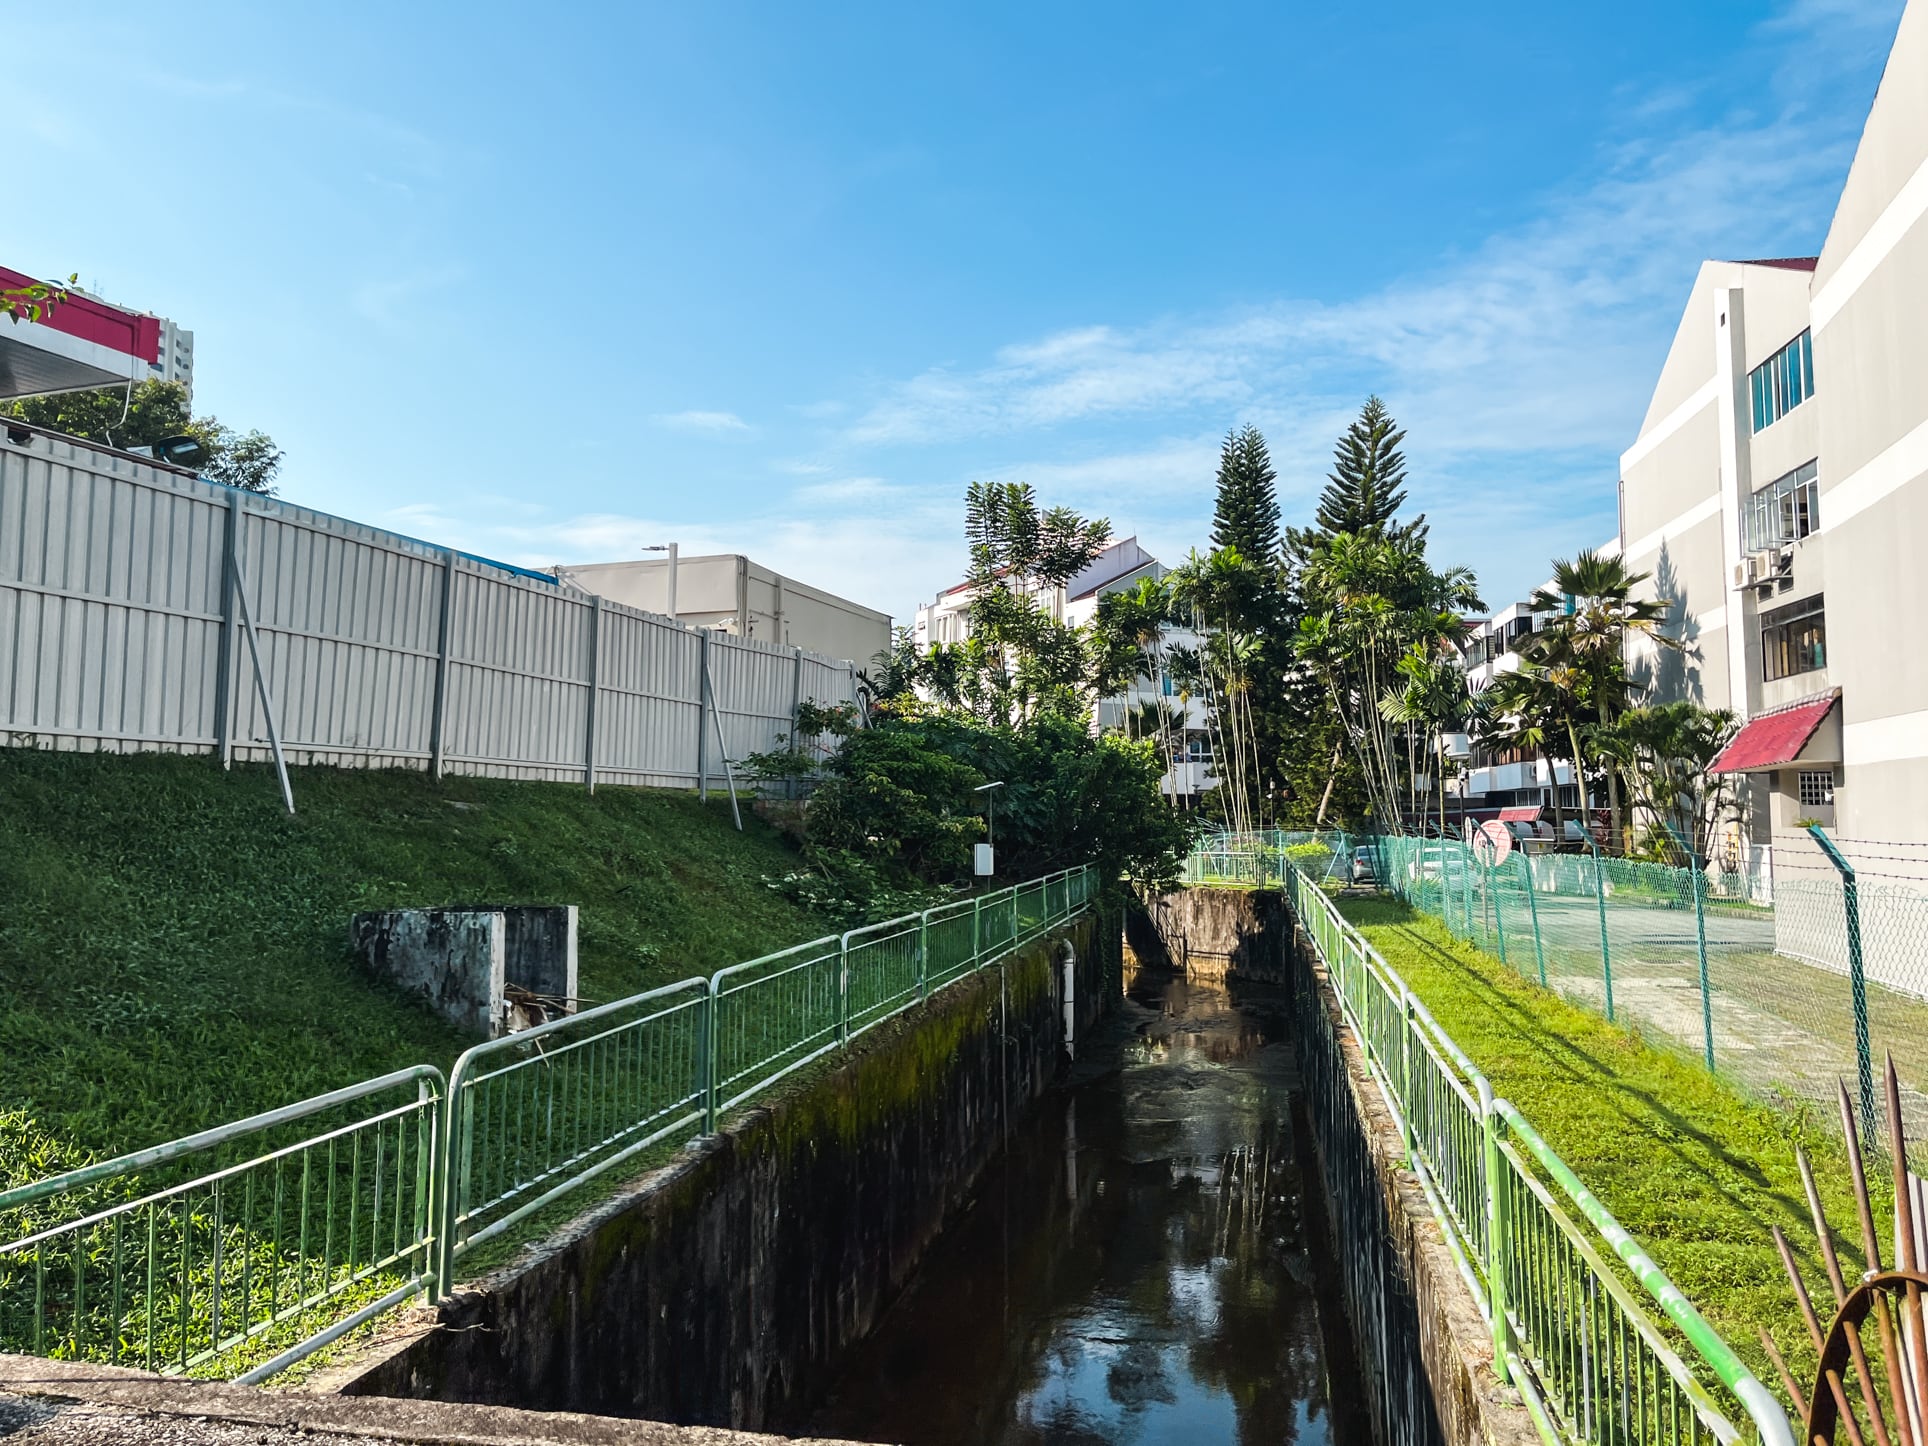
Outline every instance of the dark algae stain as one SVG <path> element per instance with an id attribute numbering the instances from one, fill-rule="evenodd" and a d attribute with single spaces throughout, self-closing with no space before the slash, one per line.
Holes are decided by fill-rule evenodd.
<path id="1" fill-rule="evenodd" d="M 1344 1335 L 1336 1306 L 1321 1309 L 1325 1242 L 1294 1132 L 1295 1066 L 1279 996 L 1265 987 L 1202 985 L 1169 978 L 1135 991 L 1108 1034 L 1085 1046 L 1071 1088 L 1046 1100 L 1024 1124 L 878 1328 L 854 1350 L 816 1409 L 782 1428 L 808 1434 L 929 1446 L 1028 1446 L 1032 1443 L 1255 1443 L 1368 1446 L 1344 1381 L 1334 1382 L 1327 1334 Z"/>

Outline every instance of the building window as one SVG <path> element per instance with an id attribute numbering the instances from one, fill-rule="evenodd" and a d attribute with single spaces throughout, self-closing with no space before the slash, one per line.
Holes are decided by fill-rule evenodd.
<path id="1" fill-rule="evenodd" d="M 1761 615 L 1764 679 L 1771 681 L 1821 669 L 1826 666 L 1824 600 L 1819 595 Z"/>
<path id="2" fill-rule="evenodd" d="M 1832 807 L 1834 803 L 1834 776 L 1831 770 L 1802 770 L 1798 772 L 1798 799 L 1802 807 Z"/>
<path id="3" fill-rule="evenodd" d="M 1757 434 L 1814 394 L 1815 387 L 1813 371 L 1811 333 L 1805 330 L 1750 374 L 1753 429 Z"/>
<path id="4" fill-rule="evenodd" d="M 1817 465 L 1812 461 L 1754 492 L 1748 516 L 1747 545 L 1749 552 L 1777 548 L 1810 535 L 1818 529 L 1818 492 Z"/>

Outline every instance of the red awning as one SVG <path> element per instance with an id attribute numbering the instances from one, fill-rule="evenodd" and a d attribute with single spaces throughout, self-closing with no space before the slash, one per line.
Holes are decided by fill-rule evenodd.
<path id="1" fill-rule="evenodd" d="M 1770 770 L 1787 765 L 1796 759 L 1841 696 L 1839 688 L 1759 715 L 1747 722 L 1711 765 L 1710 772 L 1720 774 Z"/>
<path id="2" fill-rule="evenodd" d="M 1544 809 L 1539 805 L 1531 806 L 1515 806 L 1503 807 L 1499 814 L 1499 821 L 1503 823 L 1537 823 Z"/>

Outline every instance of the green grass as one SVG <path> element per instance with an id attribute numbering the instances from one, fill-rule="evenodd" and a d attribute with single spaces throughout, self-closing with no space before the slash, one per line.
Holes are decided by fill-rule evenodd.
<path id="1" fill-rule="evenodd" d="M 1858 1234 L 1844 1153 L 1818 1121 L 1805 1113 L 1748 1100 L 1686 1059 L 1524 980 L 1492 956 L 1453 939 L 1442 924 L 1395 901 L 1349 896 L 1339 904 L 1501 1094 L 1514 1104 L 1770 1387 L 1776 1382 L 1757 1335 L 1765 1326 L 1800 1376 L 1813 1368 L 1813 1352 L 1768 1230 L 1777 1223 L 1796 1246 L 1813 1292 L 1827 1293 L 1794 1155 L 1796 1142 L 1808 1148 L 1838 1245 L 1859 1270 Z M 1877 1200 L 1877 1221 L 1886 1226 L 1886 1206 Z"/>
<path id="2" fill-rule="evenodd" d="M 435 781 L 420 772 L 302 769 L 293 776 L 298 816 L 285 815 L 271 771 L 252 766 L 225 773 L 205 756 L 124 757 L 4 749 L 0 754 L 0 1108 L 23 1110 L 58 1140 L 94 1156 L 138 1148 L 421 1061 L 447 1068 L 469 1040 L 365 971 L 346 946 L 349 917 L 359 909 L 489 902 L 574 903 L 580 906 L 580 993 L 602 1002 L 830 932 L 828 922 L 776 895 L 762 880 L 797 867 L 795 851 L 746 811 L 743 835 L 731 827 L 727 798 L 705 807 L 689 794 L 463 778 Z"/>

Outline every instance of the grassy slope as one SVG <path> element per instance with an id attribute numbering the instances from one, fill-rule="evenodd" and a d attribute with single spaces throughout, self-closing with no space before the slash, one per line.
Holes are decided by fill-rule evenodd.
<path id="1" fill-rule="evenodd" d="M 1809 1149 L 1839 1246 L 1857 1263 L 1861 1252 L 1841 1236 L 1844 1228 L 1858 1239 L 1844 1153 L 1814 1121 L 1749 1102 L 1698 1066 L 1525 981 L 1495 958 L 1456 940 L 1436 921 L 1388 900 L 1344 899 L 1340 904 L 1504 1097 L 1512 1101 L 1729 1342 L 1771 1386 L 1776 1382 L 1757 1337 L 1765 1325 L 1799 1375 L 1812 1368 L 1813 1353 L 1768 1231 L 1778 1223 L 1802 1255 L 1811 1290 L 1827 1291 L 1793 1153 L 1797 1141 Z"/>
<path id="2" fill-rule="evenodd" d="M 746 814 L 746 834 L 732 830 L 727 799 L 705 808 L 691 795 L 462 778 L 435 782 L 421 773 L 306 769 L 293 778 L 299 815 L 286 817 L 270 770 L 244 767 L 225 774 L 206 757 L 116 757 L 0 750 L 0 1110 L 24 1108 L 53 1134 L 95 1153 L 132 1149 L 420 1061 L 447 1068 L 467 1040 L 363 971 L 345 944 L 350 914 L 359 909 L 487 902 L 578 903 L 582 995 L 602 1002 L 828 932 L 826 923 L 764 888 L 764 876 L 796 868 L 796 856 L 775 833 Z"/>

